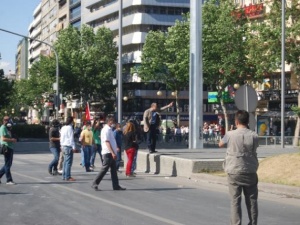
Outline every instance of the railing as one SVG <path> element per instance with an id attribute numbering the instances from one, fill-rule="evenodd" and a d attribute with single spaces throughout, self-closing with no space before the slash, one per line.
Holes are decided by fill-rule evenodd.
<path id="1" fill-rule="evenodd" d="M 273 145 L 281 145 L 281 136 L 259 136 L 259 145 L 264 145 L 268 146 Z M 293 144 L 294 136 L 285 136 L 284 139 L 284 144 L 290 146 L 294 145 Z M 298 138 L 297 145 L 299 145 L 300 138 Z"/>
<path id="2" fill-rule="evenodd" d="M 157 137 L 157 145 L 170 145 L 179 147 L 183 147 L 188 145 L 188 134 L 158 134 Z M 278 148 L 281 144 L 281 136 L 259 136 L 259 146 L 276 146 L 277 144 Z M 207 135 L 209 136 L 204 136 L 203 140 L 203 144 L 204 148 L 209 147 L 218 147 L 218 144 L 221 139 L 221 137 L 220 136 L 212 135 L 211 136 Z M 293 146 L 293 144 L 294 136 L 285 136 L 284 140 L 284 144 L 287 146 Z M 142 137 L 142 142 L 146 144 L 146 134 Z M 297 145 L 299 146 L 300 144 L 300 136 L 298 139 Z"/>

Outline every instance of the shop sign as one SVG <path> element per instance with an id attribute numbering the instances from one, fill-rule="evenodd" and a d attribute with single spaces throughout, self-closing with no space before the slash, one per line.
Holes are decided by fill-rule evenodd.
<path id="1" fill-rule="evenodd" d="M 271 111 L 281 111 L 281 109 L 282 105 L 280 101 L 269 101 L 268 110 Z M 285 111 L 291 111 L 291 109 L 293 106 L 297 107 L 298 105 L 298 103 L 296 102 L 286 102 L 284 105 Z"/>
<path id="2" fill-rule="evenodd" d="M 263 3 L 259 3 L 261 4 L 256 4 L 254 5 L 250 4 L 249 6 L 245 6 L 242 8 L 232 13 L 232 15 L 239 19 L 240 18 L 243 16 L 250 19 L 258 18 L 263 16 L 264 12 L 264 7 Z"/>

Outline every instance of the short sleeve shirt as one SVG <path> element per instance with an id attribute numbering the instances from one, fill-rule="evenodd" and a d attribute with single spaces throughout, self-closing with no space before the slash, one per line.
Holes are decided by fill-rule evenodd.
<path id="1" fill-rule="evenodd" d="M 11 138 L 11 134 L 10 133 L 7 129 L 6 126 L 2 125 L 0 128 L 0 143 L 3 145 L 5 145 L 10 148 L 13 148 L 13 143 L 11 142 L 2 141 L 2 136 L 6 137 L 7 138 Z"/>
<path id="2" fill-rule="evenodd" d="M 93 143 L 93 132 L 90 130 L 86 129 L 82 131 L 81 135 L 83 136 L 82 143 L 84 145 L 92 145 Z"/>
<path id="3" fill-rule="evenodd" d="M 102 154 L 109 154 L 110 152 L 106 144 L 106 141 L 110 142 L 112 149 L 116 155 L 117 153 L 117 144 L 111 127 L 106 124 L 101 131 L 101 140 L 102 150 Z"/>
<path id="4" fill-rule="evenodd" d="M 225 172 L 231 174 L 243 174 L 256 173 L 258 166 L 257 152 L 258 142 L 258 137 L 256 133 L 246 128 L 239 128 L 232 131 L 228 131 L 221 141 L 227 145 L 227 149 L 224 167 Z"/>

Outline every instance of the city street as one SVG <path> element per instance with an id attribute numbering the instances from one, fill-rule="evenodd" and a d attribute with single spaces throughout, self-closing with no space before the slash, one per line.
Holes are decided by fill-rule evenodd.
<path id="1" fill-rule="evenodd" d="M 0 187 L 1 209 L 0 208 L 1 225 L 70 225 L 79 225 L 102 224 L 106 225 L 123 224 L 137 225 L 144 224 L 186 224 L 221 225 L 229 224 L 229 200 L 226 186 L 219 184 L 213 184 L 206 181 L 195 181 L 184 178 L 174 177 L 167 177 L 139 172 L 136 178 L 126 178 L 123 173 L 119 175 L 120 185 L 126 187 L 127 191 L 113 191 L 109 174 L 104 179 L 99 187 L 101 191 L 96 192 L 90 187 L 91 183 L 97 172 L 86 173 L 80 165 L 80 154 L 75 154 L 72 175 L 78 181 L 74 182 L 64 182 L 60 176 L 50 176 L 47 171 L 47 166 L 53 156 L 42 149 L 38 150 L 40 143 L 27 143 L 23 146 L 32 146 L 32 152 L 28 151 L 21 152 L 19 147 L 15 155 L 12 171 L 14 181 L 18 184 L 14 186 L 5 185 L 5 176 Z M 286 225 L 294 225 L 299 224 L 300 199 L 295 199 L 261 192 L 259 196 L 259 224 Z M 96 172 L 100 168 L 99 156 L 97 156 Z M 244 219 L 243 224 L 247 224 L 245 207 L 243 211 Z M 3 160 L 1 156 L 1 165 Z"/>

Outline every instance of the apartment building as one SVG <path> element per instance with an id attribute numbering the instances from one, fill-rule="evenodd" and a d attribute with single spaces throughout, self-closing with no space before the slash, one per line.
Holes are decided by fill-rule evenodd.
<path id="1" fill-rule="evenodd" d="M 133 114 L 137 115 L 141 115 L 144 109 L 148 108 L 153 101 L 158 102 L 159 105 L 162 105 L 169 101 L 174 100 L 174 96 L 171 95 L 171 91 L 167 92 L 164 84 L 154 83 L 148 84 L 140 83 L 140 79 L 137 74 L 131 75 L 130 70 L 133 66 L 138 66 L 141 62 L 142 49 L 148 32 L 152 30 L 156 30 L 167 31 L 167 28 L 175 24 L 175 20 L 182 20 L 182 14 L 189 11 L 190 0 L 166 0 L 162 1 L 156 0 L 143 0 L 139 1 L 133 0 L 123 0 L 123 24 L 122 49 L 123 53 L 122 57 L 123 67 L 123 91 L 126 101 L 123 105 L 123 115 L 128 116 Z M 119 8 L 120 0 L 82 0 L 82 23 L 91 26 L 96 30 L 100 27 L 104 26 L 112 30 L 116 39 L 118 45 L 119 25 Z M 186 110 L 186 115 L 188 107 L 183 105 L 188 105 L 188 91 L 183 91 L 180 96 L 182 105 L 180 106 L 182 111 Z M 168 117 L 175 117 L 175 109 L 171 108 L 168 113 L 163 115 L 163 118 Z M 163 95 L 157 95 L 157 90 L 165 90 Z"/>
<path id="2" fill-rule="evenodd" d="M 69 0 L 42 0 L 35 9 L 33 13 L 33 20 L 28 29 L 29 37 L 35 39 L 52 44 L 56 41 L 57 37 L 57 32 L 65 28 L 69 25 L 69 13 L 70 15 L 69 6 Z M 40 55 L 50 55 L 51 50 L 49 46 L 42 43 L 34 40 L 30 40 L 28 46 L 28 68 L 31 68 L 32 64 L 39 59 Z"/>
<path id="3" fill-rule="evenodd" d="M 17 52 L 16 57 L 16 73 L 15 71 L 16 79 L 18 80 L 22 79 L 26 79 L 28 76 L 28 40 L 25 38 L 23 38 L 18 44 Z"/>
<path id="4" fill-rule="evenodd" d="M 80 28 L 81 26 L 81 3 L 82 5 L 81 0 L 70 0 L 69 8 L 70 12 L 70 23 L 73 27 Z"/>
<path id="5" fill-rule="evenodd" d="M 37 7 L 35 9 L 33 13 L 33 19 L 32 23 L 28 26 L 29 37 L 32 38 L 40 40 L 41 36 L 42 26 L 41 28 L 42 16 L 41 10 L 42 8 L 42 3 L 39 3 Z M 41 48 L 42 47 L 40 42 L 29 40 L 28 47 L 28 68 L 31 68 L 32 64 L 38 59 L 40 54 Z"/>

